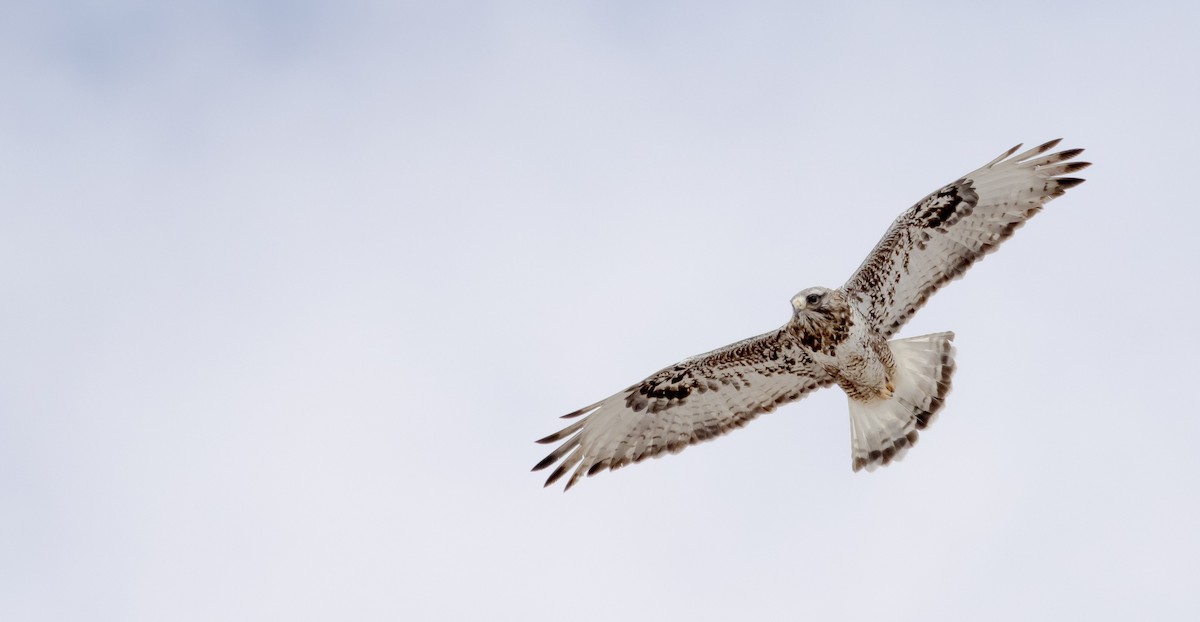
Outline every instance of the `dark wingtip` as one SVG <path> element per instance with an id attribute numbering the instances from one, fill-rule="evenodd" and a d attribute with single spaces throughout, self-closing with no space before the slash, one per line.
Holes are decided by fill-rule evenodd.
<path id="1" fill-rule="evenodd" d="M 563 437 L 561 432 L 556 432 L 552 434 L 537 440 L 535 442 L 539 444 L 545 444 L 552 443 L 559 440 Z"/>
<path id="2" fill-rule="evenodd" d="M 1063 167 L 1063 173 L 1073 173 L 1086 168 L 1093 164 L 1090 162 L 1083 161 L 1081 162 L 1073 162 L 1069 163 Z"/>
<path id="3" fill-rule="evenodd" d="M 1080 184 L 1084 183 L 1085 179 L 1079 178 L 1056 178 L 1055 180 L 1061 189 L 1068 189 L 1079 185 Z"/>
<path id="4" fill-rule="evenodd" d="M 551 454 L 543 459 L 532 468 L 531 471 L 534 472 L 545 469 L 556 461 L 554 454 Z"/>
<path id="5" fill-rule="evenodd" d="M 1045 143 L 1041 145 L 1037 148 L 1039 152 L 1044 152 L 1054 148 L 1056 146 L 1064 139 L 1060 138 L 1056 138 Z"/>
<path id="6" fill-rule="evenodd" d="M 599 404 L 593 404 L 562 416 L 559 418 L 565 419 L 569 419 L 577 417 L 582 415 L 595 409 Z"/>
<path id="7" fill-rule="evenodd" d="M 544 484 L 544 487 L 548 487 L 558 480 L 565 474 L 566 470 L 565 465 L 560 465 L 547 479 Z"/>

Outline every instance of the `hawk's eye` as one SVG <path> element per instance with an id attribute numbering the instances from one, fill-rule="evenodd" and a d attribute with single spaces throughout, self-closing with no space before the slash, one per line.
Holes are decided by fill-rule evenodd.
<path id="1" fill-rule="evenodd" d="M 805 300 L 808 305 L 815 305 L 820 301 L 821 297 L 819 294 L 814 293 L 807 296 Z"/>

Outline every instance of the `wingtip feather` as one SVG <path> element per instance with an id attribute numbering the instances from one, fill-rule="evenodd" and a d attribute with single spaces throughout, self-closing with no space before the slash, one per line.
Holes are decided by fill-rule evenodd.
<path id="1" fill-rule="evenodd" d="M 544 483 L 544 487 L 548 487 L 552 485 L 564 475 L 568 469 L 568 465 L 564 463 L 554 470 Z M 568 488 L 571 486 L 568 483 Z"/>
<path id="2" fill-rule="evenodd" d="M 1063 139 L 1061 137 L 1050 140 L 1044 143 L 1037 148 L 1038 153 L 1044 153 L 1044 152 L 1054 148 L 1059 144 L 1060 144 Z"/>
<path id="3" fill-rule="evenodd" d="M 1052 149 L 1060 143 L 1062 139 L 1058 138 L 1046 142 L 1022 153 L 1012 158 L 1012 161 L 1016 163 L 1024 162 L 1029 159 L 1042 154 Z"/>
<path id="4" fill-rule="evenodd" d="M 584 426 L 586 420 L 581 420 L 558 431 L 540 439 L 534 442 L 541 444 L 549 444 L 560 440 L 576 432 Z"/>
<path id="5" fill-rule="evenodd" d="M 984 168 L 990 168 L 996 164 L 1004 160 L 1010 156 L 1023 146 L 1023 143 L 1018 143 L 1018 144 L 1006 151 L 984 166 Z"/>
<path id="6" fill-rule="evenodd" d="M 562 419 L 570 419 L 578 417 L 596 409 L 601 403 L 598 402 L 567 414 L 560 417 Z"/>
<path id="7" fill-rule="evenodd" d="M 530 472 L 534 472 L 542 470 L 554 463 L 557 459 L 554 454 L 552 454 L 545 457 L 532 468 Z"/>

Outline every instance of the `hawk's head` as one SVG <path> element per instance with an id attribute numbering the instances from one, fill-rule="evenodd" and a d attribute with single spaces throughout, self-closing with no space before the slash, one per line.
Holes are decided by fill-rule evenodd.
<path id="1" fill-rule="evenodd" d="M 802 344 L 813 350 L 833 354 L 832 349 L 847 336 L 850 326 L 850 309 L 844 292 L 823 287 L 814 287 L 803 290 L 791 299 L 794 312 L 790 325 L 796 333 Z"/>
<path id="2" fill-rule="evenodd" d="M 810 287 L 795 295 L 791 301 L 795 317 L 799 319 L 811 319 L 817 315 L 828 315 L 828 311 L 836 304 L 834 300 L 834 292 L 827 287 Z"/>

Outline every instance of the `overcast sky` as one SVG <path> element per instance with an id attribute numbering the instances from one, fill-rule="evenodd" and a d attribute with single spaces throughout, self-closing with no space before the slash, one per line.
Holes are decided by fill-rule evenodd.
<path id="1" fill-rule="evenodd" d="M 1195 3 L 1028 3 L 808 6 L 803 3 L 102 2 L 9 4 L 0 31 L 0 620 L 838 620 L 1191 619 L 1200 607 L 1200 417 L 1196 410 L 1197 174 L 1200 133 L 1200 11 Z M 598 400 L 669 363 L 784 324 L 792 294 L 811 285 L 840 286 L 901 209 L 1013 146 L 1062 136 L 1094 163 L 1088 178 L 922 310 L 901 336 L 956 330 L 959 368 L 945 411 L 902 462 L 874 473 L 851 473 L 847 400 L 839 389 L 821 391 L 712 444 L 587 480 L 565 495 L 528 471 L 547 451 L 531 441 L 559 428 L 557 416 Z"/>

